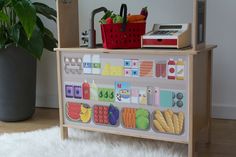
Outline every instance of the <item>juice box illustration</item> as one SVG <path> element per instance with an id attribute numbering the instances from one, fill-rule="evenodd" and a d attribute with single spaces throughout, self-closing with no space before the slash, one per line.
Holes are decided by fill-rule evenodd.
<path id="1" fill-rule="evenodd" d="M 88 55 L 84 55 L 83 58 L 83 72 L 86 74 L 91 74 L 92 72 L 92 59 L 90 54 L 86 54 Z"/>
<path id="2" fill-rule="evenodd" d="M 143 105 L 147 105 L 147 88 L 143 88 L 139 89 L 139 104 Z"/>
<path id="3" fill-rule="evenodd" d="M 184 80 L 184 65 L 185 67 L 184 62 L 182 59 L 178 59 L 176 66 L 177 65 L 176 75 L 176 79 L 179 80 Z"/>
<path id="4" fill-rule="evenodd" d="M 100 55 L 93 55 L 92 58 L 92 74 L 98 74 L 96 75 L 101 74 L 101 62 Z"/>
<path id="5" fill-rule="evenodd" d="M 148 86 L 147 89 L 147 104 L 149 105 L 153 105 L 154 103 L 154 88 L 150 86 Z"/>
<path id="6" fill-rule="evenodd" d="M 121 82 L 117 81 L 116 83 L 115 81 L 115 88 L 116 102 L 129 103 L 130 103 L 131 99 L 131 88 L 130 90 L 131 86 L 130 83 L 126 82 Z"/>
<path id="7" fill-rule="evenodd" d="M 175 80 L 176 76 L 176 64 L 174 60 L 175 59 L 169 59 L 168 64 L 168 79 L 173 80 Z"/>
<path id="8" fill-rule="evenodd" d="M 83 95 L 83 99 L 88 100 L 90 99 L 90 86 L 88 82 L 86 81 L 84 81 L 83 85 L 82 83 Z"/>
<path id="9" fill-rule="evenodd" d="M 136 88 L 132 88 L 131 91 L 131 103 L 133 103 L 138 104 L 139 102 L 139 90 Z"/>
<path id="10" fill-rule="evenodd" d="M 94 80 L 93 81 L 93 82 L 90 87 L 90 99 L 93 100 L 98 100 L 98 88 Z"/>

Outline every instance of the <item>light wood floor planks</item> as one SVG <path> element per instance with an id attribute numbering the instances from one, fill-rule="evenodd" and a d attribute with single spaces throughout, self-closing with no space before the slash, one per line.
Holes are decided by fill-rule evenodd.
<path id="1" fill-rule="evenodd" d="M 199 157 L 236 157 L 236 121 L 232 120 L 223 120 L 213 119 L 212 126 L 212 142 L 210 145 L 204 144 L 199 144 L 198 150 L 199 152 Z M 21 132 L 26 131 L 30 131 L 34 130 L 47 128 L 59 125 L 59 118 L 58 109 L 37 108 L 34 116 L 30 119 L 29 120 L 16 123 L 8 123 L 0 122 L 0 134 L 3 133 Z"/>

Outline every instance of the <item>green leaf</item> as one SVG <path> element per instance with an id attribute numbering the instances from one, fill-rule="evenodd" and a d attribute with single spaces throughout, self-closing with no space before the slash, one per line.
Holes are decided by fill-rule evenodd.
<path id="1" fill-rule="evenodd" d="M 20 23 L 16 23 L 18 24 L 15 24 L 12 28 L 10 32 L 11 37 L 14 42 L 18 43 L 20 38 L 20 30 L 22 26 L 21 27 Z"/>
<path id="2" fill-rule="evenodd" d="M 36 22 L 37 28 L 38 26 L 41 31 L 42 32 L 46 31 L 45 30 L 44 24 L 43 23 L 41 19 L 37 16 L 36 19 L 37 17 Z"/>
<path id="3" fill-rule="evenodd" d="M 3 6 L 4 8 L 5 2 L 6 0 L 0 0 L 0 10 L 2 10 Z"/>
<path id="4" fill-rule="evenodd" d="M 5 45 L 7 41 L 7 37 L 5 29 L 1 27 L 0 30 L 0 49 L 5 48 Z"/>
<path id="5" fill-rule="evenodd" d="M 46 17 L 47 18 L 56 22 L 57 13 L 55 9 L 51 8 L 48 6 L 42 3 L 36 2 L 33 3 L 33 4 L 35 7 L 36 8 L 36 12 Z"/>
<path id="6" fill-rule="evenodd" d="M 7 16 L 4 12 L 0 11 L 0 21 L 7 22 L 8 24 L 9 20 L 8 14 Z"/>
<path id="7" fill-rule="evenodd" d="M 31 0 L 11 0 L 13 5 L 14 10 L 20 21 L 23 27 L 25 32 L 26 32 L 27 38 L 30 39 L 32 35 L 34 30 L 35 30 L 36 20 L 36 10 L 34 6 L 30 1 Z"/>
<path id="8" fill-rule="evenodd" d="M 54 51 L 54 48 L 58 47 L 57 46 L 57 41 L 54 37 L 51 31 L 46 28 L 45 27 L 45 31 L 43 35 L 44 48 L 45 48 L 50 51 Z"/>
<path id="9" fill-rule="evenodd" d="M 42 55 L 44 46 L 43 43 L 42 34 L 39 28 L 37 27 L 36 27 L 32 34 L 32 36 L 29 41 L 24 31 L 21 29 L 20 33 L 20 37 L 19 44 L 22 48 L 26 49 L 31 55 L 38 59 L 40 59 Z"/>
<path id="10" fill-rule="evenodd" d="M 38 27 L 39 27 L 42 33 L 44 45 L 44 49 L 45 48 L 50 51 L 53 51 L 54 48 L 57 47 L 57 40 L 55 39 L 53 34 L 49 29 L 45 28 L 40 18 L 38 16 L 37 18 L 37 22 L 36 22 Z"/>

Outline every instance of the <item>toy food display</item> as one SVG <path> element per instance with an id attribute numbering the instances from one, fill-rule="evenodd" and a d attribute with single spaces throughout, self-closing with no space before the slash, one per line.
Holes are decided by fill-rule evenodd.
<path id="1" fill-rule="evenodd" d="M 160 110 L 156 110 L 154 114 L 153 124 L 155 129 L 160 132 L 163 133 L 173 134 L 180 135 L 183 131 L 184 118 L 184 114 L 183 112 L 175 113 L 172 110 L 168 109 L 167 111 L 161 112 Z"/>
<path id="2" fill-rule="evenodd" d="M 68 102 L 66 105 L 66 110 L 67 116 L 70 120 L 75 121 L 79 121 L 80 119 L 81 105 L 83 104 L 78 103 Z"/>
<path id="3" fill-rule="evenodd" d="M 115 89 L 109 88 L 98 88 L 98 100 L 101 101 L 110 102 L 114 102 L 115 101 L 114 90 Z"/>
<path id="4" fill-rule="evenodd" d="M 119 120 L 119 112 L 118 108 L 112 105 L 108 106 L 103 106 L 95 105 L 94 108 L 94 121 L 96 124 L 113 125 L 117 125 Z"/>
<path id="5" fill-rule="evenodd" d="M 68 102 L 66 105 L 66 110 L 67 118 L 72 121 L 79 121 L 84 123 L 88 123 L 90 121 L 91 117 L 92 114 L 91 109 L 89 105 L 80 103 Z"/>
<path id="6" fill-rule="evenodd" d="M 147 110 L 143 109 L 139 108 L 141 109 L 129 108 L 123 108 L 122 117 L 123 124 L 125 128 L 128 128 L 146 130 L 148 129 L 150 124 L 149 117 L 149 112 Z"/>

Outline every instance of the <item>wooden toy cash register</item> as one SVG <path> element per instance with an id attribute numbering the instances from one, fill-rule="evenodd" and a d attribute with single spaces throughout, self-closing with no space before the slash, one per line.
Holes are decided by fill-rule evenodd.
<path id="1" fill-rule="evenodd" d="M 154 24 L 152 31 L 151 31 L 146 34 L 142 36 L 142 47 L 145 48 L 154 48 L 176 48 L 178 49 L 187 47 L 191 46 L 191 25 L 189 24 Z"/>
<path id="2" fill-rule="evenodd" d="M 58 46 L 55 50 L 57 54 L 58 90 L 59 99 L 61 135 L 62 139 L 68 138 L 68 128 L 76 128 L 86 130 L 157 140 L 179 143 L 188 145 L 188 157 L 193 157 L 197 155 L 196 146 L 201 136 L 206 135 L 207 142 L 210 142 L 211 126 L 211 120 L 212 60 L 213 50 L 217 46 L 205 44 L 205 24 L 206 0 L 193 0 L 193 7 L 194 11 L 192 25 L 192 29 L 191 48 L 182 50 L 178 49 L 117 49 L 111 50 L 100 48 L 93 49 L 81 48 L 79 44 L 78 5 L 78 0 L 72 0 L 65 4 L 63 0 L 57 0 L 58 20 Z"/>

